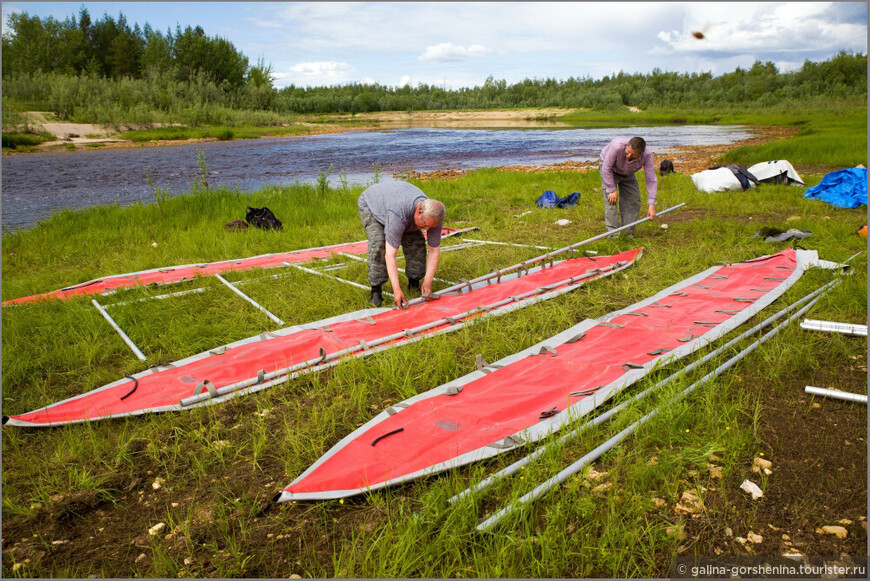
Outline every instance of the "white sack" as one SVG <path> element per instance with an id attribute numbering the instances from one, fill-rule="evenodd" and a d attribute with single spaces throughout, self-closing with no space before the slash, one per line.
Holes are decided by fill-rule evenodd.
<path id="1" fill-rule="evenodd" d="M 777 176 L 785 172 L 789 179 L 794 181 L 803 186 L 804 183 L 791 164 L 785 160 L 776 160 L 774 161 L 760 162 L 748 168 L 748 171 L 754 175 L 759 181 L 769 179 Z"/>
<path id="2" fill-rule="evenodd" d="M 725 167 L 715 169 L 707 170 L 691 175 L 691 179 L 698 190 L 705 193 L 720 192 L 733 190 L 742 191 L 742 185 L 731 170 Z"/>

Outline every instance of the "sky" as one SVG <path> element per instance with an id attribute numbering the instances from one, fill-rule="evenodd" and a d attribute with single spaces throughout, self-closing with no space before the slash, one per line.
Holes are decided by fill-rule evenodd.
<path id="1" fill-rule="evenodd" d="M 805 60 L 823 61 L 842 51 L 867 53 L 867 3 L 858 2 L 277 2 L 2 2 L 3 30 L 9 13 L 22 11 L 34 16 L 64 20 L 86 6 L 93 20 L 123 14 L 130 25 L 147 23 L 161 32 L 200 25 L 208 36 L 226 38 L 255 65 L 261 57 L 272 69 L 275 88 L 371 83 L 397 87 L 424 83 L 452 90 L 483 85 L 488 76 L 512 84 L 527 79 L 601 78 L 616 73 L 651 73 L 655 68 L 669 72 L 722 74 L 751 67 L 756 60 L 773 62 L 782 73 L 800 68 Z"/>

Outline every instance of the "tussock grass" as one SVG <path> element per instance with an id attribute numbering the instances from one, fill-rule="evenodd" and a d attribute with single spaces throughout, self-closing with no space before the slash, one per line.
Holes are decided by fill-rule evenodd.
<path id="1" fill-rule="evenodd" d="M 202 139 L 215 138 L 219 140 L 242 139 L 250 139 L 262 137 L 292 135 L 305 134 L 310 132 L 305 126 L 298 124 L 281 124 L 277 126 L 229 125 L 219 125 L 202 127 L 192 126 L 176 126 L 133 130 L 122 132 L 121 137 L 138 143 L 152 141 Z"/>
<path id="2" fill-rule="evenodd" d="M 542 340 L 578 322 L 631 304 L 721 261 L 736 262 L 783 249 L 753 236 L 763 226 L 808 229 L 813 235 L 799 242 L 829 260 L 843 260 L 866 247 L 854 233 L 866 220 L 865 210 L 843 210 L 803 198 L 801 188 L 768 185 L 753 191 L 709 195 L 696 192 L 687 175 L 673 174 L 660 179 L 659 210 L 684 201 L 688 206 L 637 228 L 636 239 L 603 240 L 585 247 L 606 254 L 644 245 L 644 255 L 633 268 L 544 303 L 363 359 L 356 359 L 214 407 L 43 430 L 3 429 L 4 576 L 25 559 L 18 538 L 36 532 L 42 553 L 23 570 L 31 576 L 270 577 L 298 574 L 308 577 L 646 577 L 666 575 L 671 557 L 692 544 L 680 535 L 689 522 L 672 509 L 684 491 L 710 485 L 707 469 L 712 454 L 727 477 L 763 448 L 758 439 L 759 393 L 744 386 L 760 381 L 783 393 L 803 388 L 803 379 L 825 365 L 813 348 L 824 343 L 843 359 L 862 354 L 864 347 L 846 338 L 805 332 L 792 325 L 728 373 L 667 410 L 593 465 L 606 476 L 594 481 L 587 470 L 483 535 L 475 531 L 475 524 L 598 445 L 712 369 L 714 361 L 576 438 L 484 492 L 449 507 L 446 499 L 532 450 L 528 448 L 401 486 L 340 501 L 269 506 L 269 498 L 344 436 L 385 407 L 474 370 L 475 353 L 492 362 Z M 227 189 L 203 188 L 149 204 L 58 213 L 33 229 L 3 236 L 3 299 L 46 291 L 105 275 L 172 265 L 221 260 L 363 239 L 354 203 L 362 188 L 329 188 L 324 195 L 311 186 L 269 187 L 250 195 Z M 85 298 L 3 309 L 3 413 L 20 413 L 83 392 L 133 372 L 276 328 L 273 322 L 211 278 L 166 287 L 138 289 L 99 299 L 104 305 L 192 288 L 208 288 L 204 293 L 106 307 L 150 359 L 138 361 Z M 446 202 L 449 226 L 478 225 L 474 238 L 562 247 L 602 232 L 603 218 L 597 171 L 520 173 L 481 169 L 451 181 L 416 182 L 431 196 Z M 228 274 L 228 278 L 290 326 L 367 307 L 365 291 L 291 268 Z M 439 278 L 472 278 L 542 253 L 530 248 L 490 246 L 443 253 Z M 809 314 L 827 320 L 866 322 L 866 254 L 853 261 L 854 271 Z M 245 206 L 269 206 L 284 223 L 284 232 L 227 233 L 222 224 L 243 217 Z M 581 203 L 568 210 L 535 210 L 533 200 L 548 188 L 560 194 L 581 191 Z M 810 271 L 763 317 L 831 279 L 829 272 Z M 335 274 L 366 285 L 365 264 L 335 257 L 329 263 L 347 263 Z M 679 363 L 660 370 L 616 398 L 619 402 L 683 366 Z M 727 491 L 711 489 L 701 497 L 707 507 Z M 165 532 L 152 537 L 146 531 L 161 521 Z M 822 174 L 807 174 L 806 185 L 818 183 Z M 96 544 L 108 549 L 88 554 Z"/>

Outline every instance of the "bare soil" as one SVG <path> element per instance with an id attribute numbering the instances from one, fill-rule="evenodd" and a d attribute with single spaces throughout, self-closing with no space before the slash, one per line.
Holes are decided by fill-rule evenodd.
<path id="1" fill-rule="evenodd" d="M 127 144 L 131 141 L 112 137 L 118 133 L 114 128 L 96 124 L 82 124 L 54 121 L 50 113 L 42 112 L 27 112 L 26 116 L 31 124 L 42 127 L 44 131 L 52 134 L 57 138 L 53 141 L 45 142 L 40 145 L 40 149 L 50 150 L 60 147 L 66 147 L 68 143 L 80 146 L 95 144 Z M 134 126 L 122 126 L 122 130 L 134 129 Z"/>
<path id="2" fill-rule="evenodd" d="M 836 386 L 841 390 L 862 394 L 867 392 L 867 365 L 866 340 L 854 336 L 854 354 L 846 360 L 834 352 L 817 353 L 824 364 L 810 374 L 794 373 L 781 377 L 778 387 L 759 381 L 754 374 L 743 372 L 738 374 L 737 381 L 741 388 L 758 393 L 760 404 L 757 434 L 758 455 L 743 457 L 741 469 L 721 479 L 707 478 L 704 509 L 687 520 L 685 544 L 697 555 L 718 556 L 825 556 L 825 562 L 845 564 L 867 562 L 867 405 L 814 396 L 804 393 L 805 385 Z M 760 486 L 764 483 L 764 496 L 755 501 L 739 487 L 747 479 Z M 753 471 L 755 458 L 771 461 L 770 474 Z M 847 532 L 844 539 L 821 530 L 824 526 L 840 526 Z M 661 576 L 669 576 L 669 562 L 662 562 Z"/>

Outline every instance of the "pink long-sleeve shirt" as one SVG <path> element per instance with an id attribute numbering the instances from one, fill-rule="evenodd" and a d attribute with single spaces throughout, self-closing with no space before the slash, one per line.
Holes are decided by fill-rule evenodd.
<path id="1" fill-rule="evenodd" d="M 649 205 L 655 205 L 657 196 L 657 182 L 652 153 L 648 147 L 638 158 L 630 161 L 626 158 L 625 149 L 631 137 L 617 137 L 610 141 L 603 149 L 600 155 L 602 180 L 607 191 L 611 192 L 616 190 L 614 174 L 627 175 L 632 174 L 643 168 L 645 173 L 647 193 L 647 201 Z"/>

